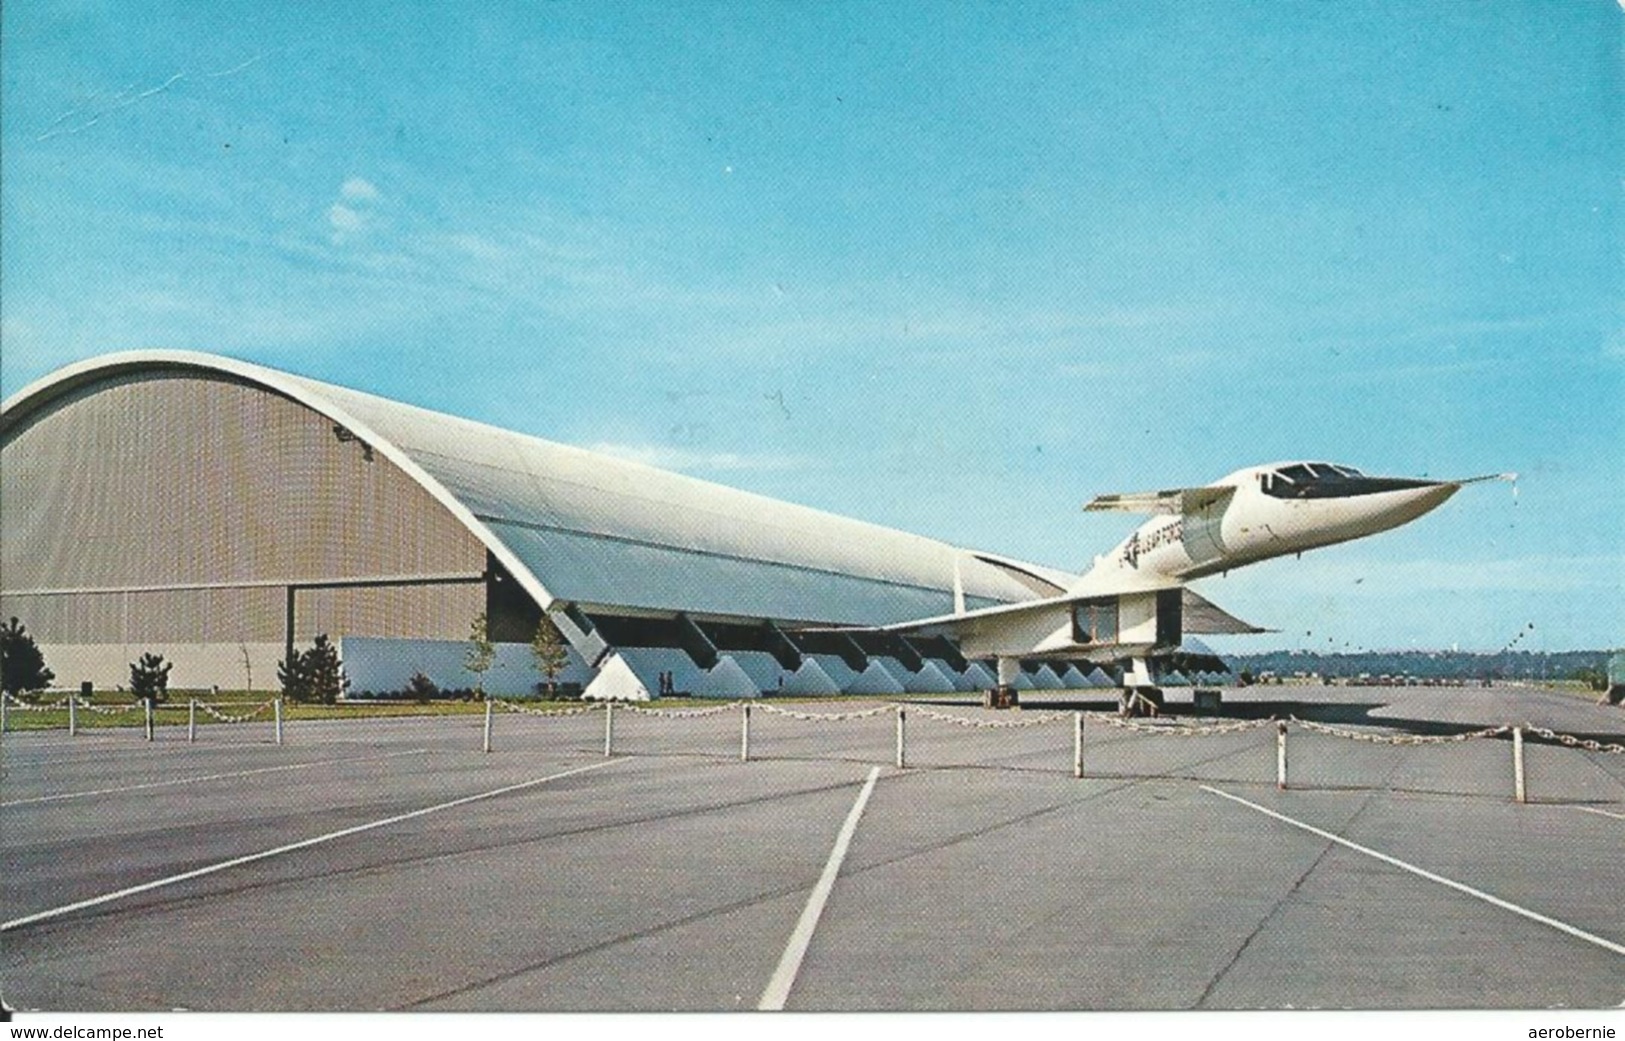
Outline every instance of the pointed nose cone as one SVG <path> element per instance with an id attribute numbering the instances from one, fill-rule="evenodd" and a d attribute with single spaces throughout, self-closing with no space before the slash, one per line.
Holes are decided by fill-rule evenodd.
<path id="1" fill-rule="evenodd" d="M 1406 483 L 1411 486 L 1378 492 L 1370 496 L 1371 519 L 1375 525 L 1373 530 L 1385 530 L 1402 525 L 1431 511 L 1444 503 L 1460 489 L 1460 484 L 1452 482 L 1416 481 Z"/>

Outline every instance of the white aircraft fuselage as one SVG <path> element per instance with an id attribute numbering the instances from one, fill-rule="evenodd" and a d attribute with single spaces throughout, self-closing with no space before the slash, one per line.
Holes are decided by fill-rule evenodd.
<path id="1" fill-rule="evenodd" d="M 1230 616 L 1185 587 L 1190 581 L 1261 561 L 1376 534 L 1414 520 L 1448 500 L 1462 485 L 1493 477 L 1445 480 L 1369 476 L 1348 466 L 1317 462 L 1285 462 L 1242 468 L 1207 486 L 1097 497 L 1084 508 L 1155 514 L 1060 594 L 1032 601 L 967 611 L 957 604 L 954 614 L 883 627 L 892 632 L 942 634 L 958 640 L 966 657 L 991 657 L 999 660 L 1001 684 L 1008 682 L 1021 658 L 1060 658 L 1105 661 L 1135 659 L 1134 676 L 1145 676 L 1144 657 L 1177 650 L 1185 633 L 1235 633 L 1264 631 Z"/>
<path id="2" fill-rule="evenodd" d="M 1321 463 L 1282 463 L 1241 469 L 1206 487 L 1231 492 L 1172 516 L 1159 516 L 1141 526 L 1108 554 L 1097 558 L 1089 576 L 1131 572 L 1185 581 L 1223 572 L 1251 563 L 1376 534 L 1414 520 L 1445 502 L 1461 487 L 1461 482 L 1366 476 L 1350 468 Z"/>

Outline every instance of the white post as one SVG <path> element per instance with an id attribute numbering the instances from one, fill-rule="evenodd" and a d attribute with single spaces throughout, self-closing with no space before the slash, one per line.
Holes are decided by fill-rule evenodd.
<path id="1" fill-rule="evenodd" d="M 77 716 L 76 712 L 77 700 L 75 695 L 70 694 L 68 701 L 68 728 L 69 736 L 74 736 L 77 731 Z"/>
<path id="2" fill-rule="evenodd" d="M 197 703 L 195 698 L 189 700 L 188 729 L 188 743 L 195 743 L 196 723 L 196 713 Z"/>
<path id="3" fill-rule="evenodd" d="M 279 746 L 283 744 L 283 735 L 282 698 L 279 697 L 273 700 L 274 719 L 275 739 L 275 744 Z"/>
<path id="4" fill-rule="evenodd" d="M 1074 749 L 1074 778 L 1082 778 L 1084 774 L 1083 742 L 1084 738 L 1084 719 L 1082 711 L 1074 711 L 1073 741 Z"/>
<path id="5" fill-rule="evenodd" d="M 154 701 L 152 697 L 144 698 L 144 721 L 145 739 L 150 742 L 154 740 Z"/>
<path id="6" fill-rule="evenodd" d="M 742 721 L 740 758 L 743 763 L 749 761 L 750 749 L 750 727 L 751 707 L 748 702 L 742 702 Z"/>
<path id="7" fill-rule="evenodd" d="M 1515 795 L 1515 801 L 1521 804 L 1526 802 L 1526 782 L 1522 727 L 1514 727 L 1513 732 L 1513 748 Z"/>
<path id="8" fill-rule="evenodd" d="M 906 712 L 903 706 L 899 705 L 896 710 L 896 765 L 899 769 L 906 768 L 906 752 L 905 743 L 906 721 Z"/>
<path id="9" fill-rule="evenodd" d="M 1287 747 L 1287 722 L 1278 720 L 1277 727 L 1277 778 L 1278 788 L 1283 790 L 1287 788 L 1288 770 Z"/>
<path id="10" fill-rule="evenodd" d="M 493 704 L 488 696 L 485 702 L 482 751 L 489 754 L 491 750 L 493 715 Z"/>
<path id="11" fill-rule="evenodd" d="M 613 753 L 613 701 L 605 701 L 605 713 L 606 717 L 604 739 L 604 757 L 610 757 Z"/>

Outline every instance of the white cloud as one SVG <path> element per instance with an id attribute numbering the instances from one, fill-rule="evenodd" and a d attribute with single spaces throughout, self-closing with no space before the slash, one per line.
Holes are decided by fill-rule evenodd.
<path id="1" fill-rule="evenodd" d="M 328 218 L 330 223 L 337 232 L 346 233 L 359 231 L 364 225 L 366 219 L 356 210 L 342 204 L 335 204 L 328 209 Z"/>
<path id="2" fill-rule="evenodd" d="M 333 245 L 338 246 L 372 228 L 378 223 L 377 205 L 382 201 L 382 196 L 375 185 L 363 178 L 352 176 L 343 182 L 339 190 L 339 199 L 328 208 L 327 219 L 333 230 L 330 240 Z"/>
<path id="3" fill-rule="evenodd" d="M 381 197 L 379 190 L 371 182 L 359 177 L 351 177 L 344 182 L 340 190 L 341 196 L 345 199 L 356 202 L 377 202 Z"/>
<path id="4" fill-rule="evenodd" d="M 469 233 L 454 233 L 443 237 L 444 244 L 454 250 L 480 260 L 495 262 L 509 259 L 510 251 L 494 240 L 488 237 Z"/>

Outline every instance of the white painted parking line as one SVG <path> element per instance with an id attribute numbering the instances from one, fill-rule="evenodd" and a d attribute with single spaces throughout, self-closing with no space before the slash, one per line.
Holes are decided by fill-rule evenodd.
<path id="1" fill-rule="evenodd" d="M 28 925 L 235 867 L 445 810 L 532 787 L 563 778 L 627 761 L 623 759 L 609 759 L 435 805 L 229 860 L 30 915 L 0 924 L 0 933 Z"/>
<path id="2" fill-rule="evenodd" d="M 875 767 L 870 770 L 865 784 L 841 828 L 822 873 L 812 892 L 773 975 L 757 1006 L 758 1010 L 775 1011 L 783 1009 L 824 907 L 862 814 L 876 784 L 881 768 Z"/>
<path id="3" fill-rule="evenodd" d="M 1429 871 L 1272 810 L 1242 798 L 1206 785 L 1200 785 L 1202 790 L 1247 807 L 1273 818 L 1426 879 L 1443 885 L 1526 918 L 1548 926 L 1617 954 L 1625 955 L 1625 946 L 1590 933 L 1469 886 Z"/>
<path id="4" fill-rule="evenodd" d="M 1612 812 L 1591 807 L 1577 806 L 1573 806 L 1568 808 L 1580 811 L 1599 815 L 1619 820 L 1625 820 L 1625 814 Z"/>
<path id="5" fill-rule="evenodd" d="M 146 790 L 161 787 L 176 786 L 209 781 L 240 778 L 268 773 L 289 771 L 336 764 L 369 762 L 410 755 L 427 754 L 430 749 L 414 749 L 406 751 L 363 757 L 326 760 L 207 775 L 201 775 L 150 783 L 43 796 L 0 802 L 2 808 Z"/>

